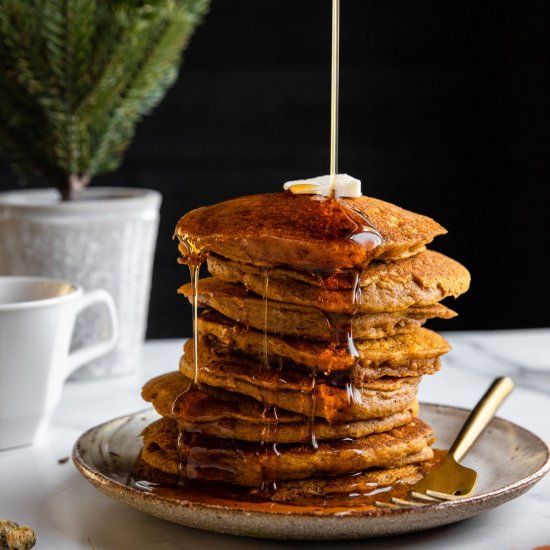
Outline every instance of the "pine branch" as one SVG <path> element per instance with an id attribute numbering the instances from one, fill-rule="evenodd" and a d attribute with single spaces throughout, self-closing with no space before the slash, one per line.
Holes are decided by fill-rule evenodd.
<path id="1" fill-rule="evenodd" d="M 176 79 L 183 49 L 207 10 L 209 0 L 0 0 L 0 151 L 21 175 L 44 177 L 59 188 L 65 197 L 70 196 L 72 187 L 84 186 L 92 175 L 117 168 L 135 132 L 135 124 L 161 101 L 167 89 Z"/>
<path id="2" fill-rule="evenodd" d="M 33 138 L 32 128 L 30 123 L 37 119 L 31 119 L 24 109 L 9 111 L 5 110 L 7 90 L 1 90 L 0 95 L 0 152 L 9 159 L 16 174 L 22 178 L 32 176 L 54 182 L 59 186 L 64 179 L 64 175 L 55 164 L 51 164 L 48 152 L 44 147 L 39 146 Z M 18 99 L 12 96 L 10 105 L 17 105 Z M 29 151 L 33 151 L 32 162 L 29 161 Z"/>
<path id="3" fill-rule="evenodd" d="M 159 21 L 156 29 L 156 36 L 152 37 L 148 49 L 148 54 L 141 59 L 141 64 L 132 75 L 132 79 L 127 82 L 125 89 L 121 92 L 119 101 L 108 119 L 108 126 L 102 134 L 102 138 L 98 143 L 96 153 L 91 165 L 93 173 L 99 173 L 116 169 L 121 161 L 120 156 L 127 147 L 133 136 L 135 123 L 140 117 L 149 112 L 162 98 L 166 89 L 174 82 L 177 75 L 177 70 L 174 66 L 178 60 L 181 48 L 186 38 L 186 22 L 175 17 L 170 21 Z"/>
<path id="4" fill-rule="evenodd" d="M 74 108 L 82 97 L 80 97 L 92 84 L 93 73 L 90 69 L 90 65 L 93 59 L 94 53 L 94 36 L 103 32 L 102 28 L 97 25 L 97 19 L 98 11 L 96 7 L 96 3 L 89 0 L 70 0 L 72 17 L 72 25 L 70 28 L 70 37 L 72 44 L 71 72 L 74 82 L 73 97 L 71 97 L 71 102 Z"/>

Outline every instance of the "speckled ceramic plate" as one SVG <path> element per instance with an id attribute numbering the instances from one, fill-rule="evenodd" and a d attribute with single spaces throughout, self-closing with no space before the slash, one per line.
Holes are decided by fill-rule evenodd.
<path id="1" fill-rule="evenodd" d="M 532 433 L 506 420 L 495 418 L 482 435 L 463 463 L 477 471 L 479 477 L 476 495 L 462 500 L 437 504 L 415 509 L 391 510 L 380 510 L 378 515 L 370 515 L 359 509 L 327 515 L 310 512 L 274 511 L 267 508 L 261 511 L 252 511 L 238 505 L 204 504 L 143 491 L 126 485 L 125 481 L 141 446 L 139 435 L 143 428 L 158 416 L 152 411 L 146 411 L 113 420 L 89 430 L 80 437 L 73 450 L 73 460 L 80 473 L 106 495 L 146 513 L 187 526 L 222 533 L 266 538 L 323 540 L 336 539 L 353 539 L 403 533 L 426 529 L 462 520 L 495 507 L 523 494 L 547 473 L 550 468 L 549 450 L 545 443 Z M 468 414 L 464 409 L 423 403 L 420 416 L 433 427 L 438 439 L 438 448 L 448 448 Z"/>

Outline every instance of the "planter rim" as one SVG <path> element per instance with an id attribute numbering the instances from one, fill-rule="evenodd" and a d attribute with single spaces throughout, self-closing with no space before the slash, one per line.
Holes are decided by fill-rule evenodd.
<path id="1" fill-rule="evenodd" d="M 30 215 L 44 215 L 71 216 L 76 214 L 81 215 L 97 215 L 141 211 L 158 211 L 162 198 L 161 194 L 157 191 L 148 189 L 125 187 L 96 187 L 83 190 L 81 195 L 83 199 L 75 201 L 61 201 L 57 190 L 53 188 L 47 188 L 15 190 L 0 192 L 0 210 L 7 209 Z"/>

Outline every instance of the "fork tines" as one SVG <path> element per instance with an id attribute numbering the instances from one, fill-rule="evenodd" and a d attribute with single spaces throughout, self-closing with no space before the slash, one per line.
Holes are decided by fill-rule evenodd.
<path id="1" fill-rule="evenodd" d="M 411 500 L 407 500 L 395 497 L 392 497 L 389 502 L 375 501 L 374 505 L 379 508 L 388 509 L 413 508 L 427 506 L 447 501 L 457 500 L 464 497 L 460 495 L 451 495 L 429 490 L 425 493 L 419 493 L 412 490 L 409 496 Z"/>

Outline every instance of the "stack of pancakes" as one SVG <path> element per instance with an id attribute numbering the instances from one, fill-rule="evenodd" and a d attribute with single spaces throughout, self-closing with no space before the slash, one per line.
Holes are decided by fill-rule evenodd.
<path id="1" fill-rule="evenodd" d="M 443 337 L 421 326 L 430 318 L 450 319 L 456 314 L 439 301 L 465 292 L 470 282 L 467 270 L 450 258 L 424 247 L 445 230 L 431 219 L 369 197 L 336 200 L 287 192 L 244 197 L 189 212 L 179 222 L 175 232 L 180 241 L 181 261 L 195 268 L 205 259 L 211 276 L 181 287 L 180 292 L 204 308 L 196 320 L 196 335 L 185 344 L 178 371 L 152 379 L 143 387 L 142 398 L 152 403 L 162 418 L 144 429 L 141 461 L 162 481 L 220 482 L 245 487 L 271 500 L 299 502 L 306 496 L 358 493 L 402 481 L 413 483 L 423 475 L 433 456 L 431 428 L 417 417 L 416 393 L 422 376 L 440 369 L 440 357 L 451 349 Z"/>

